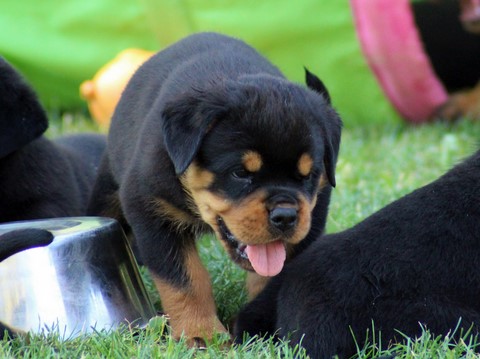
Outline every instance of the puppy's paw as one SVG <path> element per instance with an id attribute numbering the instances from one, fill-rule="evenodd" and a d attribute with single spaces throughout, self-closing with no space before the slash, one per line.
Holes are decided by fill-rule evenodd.
<path id="1" fill-rule="evenodd" d="M 187 346 L 191 348 L 204 349 L 212 342 L 226 342 L 226 345 L 230 345 L 231 341 L 231 336 L 230 334 L 216 317 L 200 320 L 197 318 L 190 317 L 191 320 L 179 326 L 178 323 L 173 322 L 170 320 L 169 322 L 172 336 L 177 340 L 179 340 L 183 337 Z M 179 329 L 180 326 L 182 330 Z"/>
<path id="2" fill-rule="evenodd" d="M 477 84 L 477 86 L 471 90 L 463 91 L 452 94 L 446 102 L 437 108 L 433 115 L 433 118 L 437 118 L 454 121 L 461 118 L 465 118 L 473 120 L 480 120 L 480 84 Z"/>
<path id="3" fill-rule="evenodd" d="M 203 350 L 207 348 L 207 344 L 204 338 L 199 337 L 195 337 L 193 338 L 187 339 L 187 344 L 189 347 L 193 347 L 200 350 Z"/>

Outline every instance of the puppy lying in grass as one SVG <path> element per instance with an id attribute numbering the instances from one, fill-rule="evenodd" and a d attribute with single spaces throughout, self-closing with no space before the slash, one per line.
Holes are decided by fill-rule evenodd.
<path id="1" fill-rule="evenodd" d="M 372 322 L 383 345 L 405 339 L 401 333 L 410 336 L 421 335 L 421 324 L 435 334 L 444 335 L 454 330 L 460 320 L 458 333 L 471 329 L 473 334 L 478 334 L 480 326 L 480 273 L 478 266 L 480 259 L 480 150 L 432 183 L 411 193 L 387 206 L 350 229 L 337 234 L 327 235 L 312 243 L 308 248 L 285 267 L 281 274 L 271 280 L 264 290 L 239 313 L 235 327 L 236 340 L 241 342 L 244 335 L 268 334 L 291 339 L 293 345 L 301 342 L 312 358 L 329 358 L 336 354 L 343 359 L 356 353 L 356 342 L 361 347 L 365 343 L 367 330 L 372 330 Z"/>

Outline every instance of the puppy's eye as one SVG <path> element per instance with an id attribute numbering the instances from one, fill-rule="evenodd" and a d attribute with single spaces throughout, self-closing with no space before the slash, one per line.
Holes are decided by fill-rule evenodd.
<path id="1" fill-rule="evenodd" d="M 249 172 L 243 169 L 239 169 L 232 172 L 231 171 L 231 175 L 234 179 L 238 180 L 247 181 L 251 181 L 252 176 L 251 172 Z"/>
<path id="2" fill-rule="evenodd" d="M 306 174 L 308 175 L 303 175 L 299 173 L 297 173 L 296 176 L 297 180 L 302 181 L 306 181 L 306 182 L 310 181 L 312 177 L 312 173 Z"/>

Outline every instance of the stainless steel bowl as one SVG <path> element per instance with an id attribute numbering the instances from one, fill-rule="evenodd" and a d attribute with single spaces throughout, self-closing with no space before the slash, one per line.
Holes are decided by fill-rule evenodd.
<path id="1" fill-rule="evenodd" d="M 0 250 L 2 246 L 2 234 L 18 235 L 17 241 L 22 242 L 21 230 L 33 228 L 46 230 L 53 234 L 53 241 L 48 245 L 22 250 L 10 256 L 0 263 L 0 321 L 13 328 L 25 331 L 42 332 L 53 329 L 65 336 L 70 337 L 95 330 L 115 328 L 120 323 L 142 326 L 156 314 L 154 310 L 143 283 L 136 263 L 126 238 L 119 224 L 113 219 L 94 217 L 74 217 L 54 219 L 14 222 L 0 225 Z"/>

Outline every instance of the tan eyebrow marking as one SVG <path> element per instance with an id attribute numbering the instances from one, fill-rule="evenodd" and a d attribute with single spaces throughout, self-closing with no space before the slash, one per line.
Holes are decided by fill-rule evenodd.
<path id="1" fill-rule="evenodd" d="M 263 161 L 261 156 L 258 152 L 254 151 L 246 151 L 242 157 L 242 163 L 246 170 L 250 172 L 258 172 L 261 168 L 263 164 Z"/>
<path id="2" fill-rule="evenodd" d="M 214 181 L 215 177 L 213 173 L 207 170 L 202 168 L 197 164 L 194 161 L 187 169 L 181 179 L 182 183 L 191 189 L 204 189 L 209 187 Z"/>
<path id="3" fill-rule="evenodd" d="M 308 176 L 310 173 L 312 169 L 313 165 L 313 160 L 311 156 L 307 153 L 303 153 L 305 154 L 302 154 L 297 164 L 299 172 L 302 176 Z"/>

